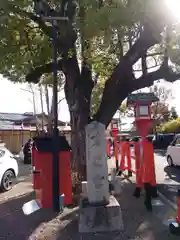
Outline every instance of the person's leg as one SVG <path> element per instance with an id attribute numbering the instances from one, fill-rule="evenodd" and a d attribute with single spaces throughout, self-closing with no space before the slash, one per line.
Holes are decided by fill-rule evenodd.
<path id="1" fill-rule="evenodd" d="M 140 187 L 136 187 L 134 192 L 133 195 L 134 197 L 139 198 L 140 198 L 141 190 L 141 188 Z"/>
<path id="2" fill-rule="evenodd" d="M 27 164 L 28 160 L 27 158 L 27 154 L 24 154 L 24 164 Z"/>
<path id="3" fill-rule="evenodd" d="M 152 197 L 152 188 L 151 190 L 152 187 L 150 183 L 144 183 L 145 197 L 145 199 L 144 203 L 147 210 L 148 211 L 152 211 L 152 201 L 151 203 Z"/>
<path id="4" fill-rule="evenodd" d="M 131 159 L 130 146 L 128 144 L 130 143 L 127 143 L 127 147 L 126 152 L 127 159 L 128 173 L 128 177 L 132 177 L 132 168 Z"/>
<path id="5" fill-rule="evenodd" d="M 125 148 L 121 147 L 122 151 L 121 149 L 121 156 L 119 169 L 118 174 L 118 176 L 122 176 L 121 175 L 125 168 L 125 154 L 124 149 Z"/>

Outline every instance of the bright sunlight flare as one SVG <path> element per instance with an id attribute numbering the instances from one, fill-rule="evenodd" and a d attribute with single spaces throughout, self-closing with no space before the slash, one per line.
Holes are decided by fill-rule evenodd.
<path id="1" fill-rule="evenodd" d="M 174 17 L 179 23 L 180 19 L 180 0 L 166 0 L 168 7 L 171 12 L 173 18 Z"/>

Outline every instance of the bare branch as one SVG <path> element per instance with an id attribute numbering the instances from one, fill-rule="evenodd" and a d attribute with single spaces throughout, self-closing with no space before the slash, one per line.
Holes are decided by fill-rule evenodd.
<path id="1" fill-rule="evenodd" d="M 147 53 L 146 57 L 147 56 L 148 57 L 152 57 L 160 55 L 163 55 L 165 53 L 161 52 L 157 52 L 153 53 Z"/>
<path id="2" fill-rule="evenodd" d="M 32 90 L 24 89 L 25 88 L 20 88 L 20 90 L 28 92 L 32 94 L 33 94 Z"/>
<path id="3" fill-rule="evenodd" d="M 61 101 L 65 100 L 65 97 L 64 97 L 58 101 L 58 105 Z"/>

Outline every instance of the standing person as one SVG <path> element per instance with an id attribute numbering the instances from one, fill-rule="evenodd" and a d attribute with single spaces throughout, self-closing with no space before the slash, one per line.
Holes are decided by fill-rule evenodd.
<path id="1" fill-rule="evenodd" d="M 113 155 L 114 151 L 114 142 L 112 136 L 110 139 L 109 137 L 109 141 L 108 139 L 110 146 L 110 159 Z"/>
<path id="2" fill-rule="evenodd" d="M 31 164 L 31 160 L 32 150 L 32 141 L 30 138 L 26 144 L 25 144 L 23 149 L 24 157 L 24 164 Z"/>

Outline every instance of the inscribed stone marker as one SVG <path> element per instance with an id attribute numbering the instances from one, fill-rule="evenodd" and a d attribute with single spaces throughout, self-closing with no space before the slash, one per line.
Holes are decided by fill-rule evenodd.
<path id="1" fill-rule="evenodd" d="M 102 124 L 98 122 L 94 121 L 95 122 L 92 122 L 86 126 L 86 150 L 87 172 L 87 189 L 88 199 L 91 204 L 99 203 L 104 202 L 108 202 L 109 200 L 109 191 L 108 174 L 108 170 L 106 158 L 106 148 L 105 129 L 105 125 Z"/>

